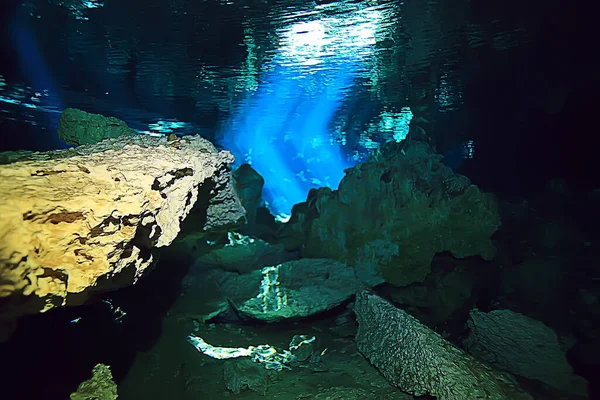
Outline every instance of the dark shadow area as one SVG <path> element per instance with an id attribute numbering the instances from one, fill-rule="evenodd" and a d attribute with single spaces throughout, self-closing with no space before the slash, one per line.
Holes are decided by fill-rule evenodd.
<path id="1" fill-rule="evenodd" d="M 436 127 L 436 139 L 441 153 L 446 153 L 456 145 L 459 137 L 475 139 L 475 158 L 465 161 L 458 171 L 468 176 L 483 189 L 498 194 L 527 196 L 541 191 L 549 179 L 564 178 L 572 189 L 590 190 L 600 185 L 600 174 L 596 173 L 597 154 L 600 143 L 600 136 L 594 133 L 596 109 L 596 95 L 600 87 L 600 78 L 589 50 L 595 47 L 592 17 L 574 3 L 561 2 L 560 10 L 539 21 L 534 41 L 508 51 L 499 51 L 483 46 L 477 53 L 476 60 L 465 61 L 465 102 L 460 110 L 441 116 Z"/>
<path id="2" fill-rule="evenodd" d="M 161 258 L 154 270 L 136 285 L 113 293 L 107 293 L 105 297 L 113 306 L 100 299 L 90 305 L 54 310 L 44 314 L 24 317 L 19 321 L 17 330 L 10 340 L 0 345 L 0 352 L 5 369 L 3 373 L 3 380 L 11 383 L 4 386 L 3 399 L 29 399 L 66 400 L 81 382 L 90 378 L 92 368 L 98 363 L 110 364 L 114 379 L 117 384 L 125 377 L 138 352 L 150 349 L 161 334 L 161 320 L 181 291 L 180 282 L 188 271 L 191 261 L 185 254 L 164 249 L 160 254 Z M 113 307 L 120 307 L 126 314 L 122 319 L 114 312 Z"/>

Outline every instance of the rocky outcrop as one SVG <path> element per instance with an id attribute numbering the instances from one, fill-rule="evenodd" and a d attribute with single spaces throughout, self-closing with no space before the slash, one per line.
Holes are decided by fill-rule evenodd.
<path id="1" fill-rule="evenodd" d="M 541 322 L 535 320 L 509 310 L 496 310 L 486 313 L 472 309 L 468 323 L 470 331 L 466 344 L 470 353 L 496 367 L 530 379 L 538 380 L 561 392 L 582 396 L 586 396 L 587 390 L 587 384 L 584 379 L 574 374 L 561 347 L 556 333 Z"/>
<path id="2" fill-rule="evenodd" d="M 415 318 L 374 294 L 363 292 L 357 296 L 355 311 L 359 326 L 356 338 L 359 349 L 372 364 L 378 369 L 391 385 L 416 396 L 430 395 L 441 400 L 491 399 L 498 400 L 529 400 L 533 398 L 522 390 L 518 386 L 509 376 L 492 369 L 476 360 L 444 339 L 440 335 L 423 325 Z"/>
<path id="3" fill-rule="evenodd" d="M 230 153 L 216 150 L 211 143 L 195 135 L 174 141 L 143 136 L 109 139 L 93 145 L 44 153 L 25 154 L 10 164 L 0 166 L 0 287 L 0 321 L 10 321 L 22 314 L 43 312 L 59 306 L 81 304 L 94 293 L 134 284 L 153 264 L 153 248 L 169 245 L 179 233 L 181 221 L 192 211 L 205 215 L 197 230 L 215 229 L 243 220 L 244 212 L 229 183 L 229 166 L 233 159 Z M 224 194 L 218 188 L 231 189 Z"/>
<path id="4" fill-rule="evenodd" d="M 247 223 L 252 226 L 256 221 L 258 209 L 262 206 L 262 190 L 265 182 L 262 176 L 248 164 L 243 164 L 232 173 L 234 178 L 235 188 L 242 203 L 247 212 Z"/>
<path id="5" fill-rule="evenodd" d="M 429 272 L 432 259 L 437 252 L 448 251 L 458 258 L 477 255 L 490 260 L 496 253 L 490 237 L 501 224 L 495 200 L 491 195 L 483 193 L 465 177 L 454 173 L 441 163 L 442 157 L 434 152 L 426 142 L 413 141 L 409 146 L 391 142 L 383 146 L 381 152 L 372 155 L 368 162 L 347 170 L 338 190 L 334 191 L 326 188 L 311 191 L 306 202 L 295 206 L 290 220 L 279 237 L 290 248 L 301 248 L 304 257 L 322 257 L 336 259 L 353 266 L 364 281 L 374 285 L 384 280 L 397 286 L 404 286 L 423 281 Z"/>
<path id="6" fill-rule="evenodd" d="M 195 231 L 199 226 L 204 231 L 217 231 L 224 232 L 231 229 L 234 229 L 246 221 L 246 212 L 239 199 L 235 191 L 228 168 L 226 173 L 222 173 L 214 174 L 208 185 L 202 185 L 200 192 L 201 200 L 209 200 L 205 210 L 203 204 L 192 211 L 195 215 L 200 217 L 200 222 L 193 227 Z"/>
<path id="7" fill-rule="evenodd" d="M 225 363 L 223 370 L 223 379 L 226 383 L 227 389 L 235 394 L 239 394 L 244 390 L 248 390 L 259 394 L 265 397 L 269 384 L 269 377 L 272 373 L 256 363 L 244 358 L 245 359 L 230 360 Z"/>
<path id="8" fill-rule="evenodd" d="M 179 239 L 175 242 L 170 250 L 176 249 L 187 254 L 203 254 L 196 258 L 188 273 L 182 283 L 180 295 L 170 312 L 173 315 L 205 322 L 219 315 L 226 315 L 231 309 L 231 300 L 241 304 L 257 295 L 262 278 L 261 271 L 263 267 L 276 265 L 295 259 L 295 254 L 289 254 L 279 245 L 273 245 L 259 239 L 245 236 L 235 232 L 227 232 L 228 243 L 214 243 L 203 238 L 203 247 L 192 244 L 182 245 Z M 184 237 L 183 242 L 196 238 Z M 200 243 L 200 239 L 194 241 Z"/>
<path id="9" fill-rule="evenodd" d="M 63 111 L 60 118 L 57 129 L 58 133 L 60 139 L 69 144 L 76 146 L 90 144 L 94 144 L 108 138 L 115 138 L 123 136 L 133 136 L 138 135 L 136 131 L 128 127 L 125 122 L 113 117 L 106 117 L 102 115 L 89 113 L 75 108 L 68 108 Z"/>
<path id="10" fill-rule="evenodd" d="M 228 237 L 229 241 L 224 246 L 220 247 L 216 246 L 206 253 L 197 258 L 196 263 L 201 264 L 206 268 L 219 268 L 240 274 L 244 274 L 255 270 L 259 270 L 266 266 L 275 265 L 283 262 L 292 260 L 295 254 L 286 252 L 282 245 L 275 245 L 259 239 L 246 236 L 233 232 L 229 232 Z"/>

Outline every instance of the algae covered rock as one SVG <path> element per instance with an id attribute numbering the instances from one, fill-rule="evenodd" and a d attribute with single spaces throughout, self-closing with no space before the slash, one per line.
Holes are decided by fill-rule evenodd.
<path id="1" fill-rule="evenodd" d="M 59 138 L 69 144 L 78 146 L 88 144 L 93 144 L 108 138 L 116 138 L 122 136 L 133 136 L 138 135 L 136 131 L 128 127 L 125 122 L 113 117 L 106 117 L 102 115 L 89 113 L 75 108 L 67 108 L 62 112 L 57 129 Z"/>
<path id="2" fill-rule="evenodd" d="M 97 364 L 92 371 L 92 378 L 79 384 L 78 390 L 70 395 L 70 400 L 114 400 L 118 398 L 117 390 L 117 386 L 112 377 L 110 367 L 103 364 Z"/>
<path id="3" fill-rule="evenodd" d="M 458 258 L 478 255 L 487 260 L 494 258 L 495 250 L 490 238 L 501 223 L 495 199 L 492 195 L 483 193 L 464 176 L 457 174 L 442 164 L 442 159 L 426 142 L 414 142 L 406 148 L 396 143 L 388 143 L 368 161 L 347 170 L 337 191 L 326 188 L 311 191 L 306 202 L 295 206 L 290 220 L 280 235 L 286 246 L 301 248 L 303 257 L 322 257 L 336 259 L 354 267 L 372 282 L 377 282 L 377 277 L 400 287 L 423 281 L 430 271 L 430 265 L 435 253 L 448 251 Z"/>

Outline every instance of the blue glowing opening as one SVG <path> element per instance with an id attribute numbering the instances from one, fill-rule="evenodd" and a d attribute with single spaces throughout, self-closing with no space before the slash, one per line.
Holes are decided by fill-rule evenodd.
<path id="1" fill-rule="evenodd" d="M 307 193 L 311 188 L 327 186 L 335 189 L 344 175 L 344 170 L 356 163 L 343 152 L 342 143 L 336 142 L 331 134 L 331 122 L 344 101 L 346 91 L 351 88 L 357 75 L 364 67 L 367 56 L 371 54 L 380 15 L 376 10 L 362 10 L 343 17 L 328 17 L 306 22 L 299 22 L 285 28 L 281 33 L 280 51 L 260 80 L 258 87 L 245 98 L 242 104 L 221 133 L 223 145 L 234 153 L 238 163 L 247 162 L 265 178 L 263 198 L 274 215 L 283 219 L 289 216 L 293 205 L 306 200 Z"/>

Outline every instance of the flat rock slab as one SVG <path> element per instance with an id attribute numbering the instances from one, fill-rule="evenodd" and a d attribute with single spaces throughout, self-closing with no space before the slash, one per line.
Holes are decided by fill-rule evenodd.
<path id="1" fill-rule="evenodd" d="M 329 310 L 341 304 L 365 286 L 357 277 L 353 269 L 337 261 L 326 259 L 303 259 L 287 262 L 248 273 L 243 275 L 228 273 L 221 283 L 221 291 L 244 317 L 271 322 L 291 318 L 298 318 L 305 317 Z"/>

